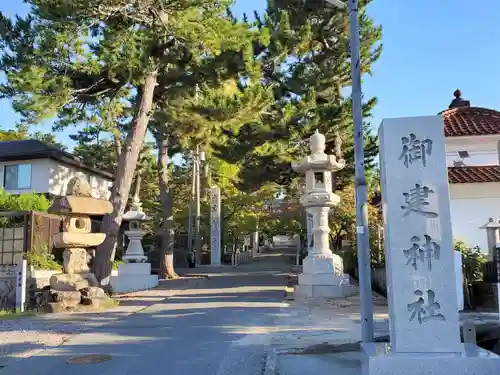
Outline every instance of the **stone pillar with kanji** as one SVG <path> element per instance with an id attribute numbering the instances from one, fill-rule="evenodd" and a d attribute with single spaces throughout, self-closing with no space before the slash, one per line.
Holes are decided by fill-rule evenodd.
<path id="1" fill-rule="evenodd" d="M 362 343 L 363 361 L 363 375 L 397 374 L 402 375 L 458 375 L 473 374 L 477 375 L 500 374 L 500 357 L 472 343 L 461 343 L 459 311 L 457 295 L 457 277 L 451 220 L 443 118 L 438 116 L 385 119 L 379 130 L 382 201 L 385 233 L 384 238 L 389 313 L 390 343 Z"/>
<path id="2" fill-rule="evenodd" d="M 299 275 L 299 282 L 295 289 L 295 297 L 310 298 L 314 297 L 327 298 L 343 297 L 355 294 L 357 290 L 355 286 L 350 285 L 349 276 L 343 273 L 343 260 L 339 255 L 333 254 L 329 246 L 329 231 L 328 216 L 330 208 L 340 203 L 340 198 L 332 192 L 332 173 L 344 168 L 345 164 L 344 160 L 334 155 L 326 155 L 325 150 L 325 136 L 317 131 L 310 138 L 310 147 L 311 153 L 302 160 L 292 164 L 292 168 L 298 173 L 305 174 L 306 186 L 304 194 L 301 198 L 301 203 L 312 217 L 312 224 L 313 246 L 307 257 L 303 260 L 303 273 Z"/>

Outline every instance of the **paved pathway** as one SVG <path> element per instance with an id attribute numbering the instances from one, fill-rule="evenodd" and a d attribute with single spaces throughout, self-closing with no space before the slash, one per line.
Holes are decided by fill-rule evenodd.
<path id="1" fill-rule="evenodd" d="M 60 374 L 83 375 L 138 375 L 150 373 L 176 375 L 227 375 L 231 374 L 248 375 L 260 375 L 265 367 L 266 351 L 271 339 L 273 328 L 284 306 L 285 272 L 291 266 L 273 254 L 259 258 L 256 266 L 252 265 L 219 269 L 195 269 L 196 273 L 203 273 L 212 275 L 196 287 L 188 289 L 133 314 L 99 327 L 94 327 L 88 331 L 71 337 L 62 345 L 39 352 L 29 358 L 16 361 L 9 361 L 7 366 L 0 370 L 0 375 L 49 375 Z M 67 359 L 88 354 L 110 354 L 111 360 L 96 364 L 68 364 Z"/>

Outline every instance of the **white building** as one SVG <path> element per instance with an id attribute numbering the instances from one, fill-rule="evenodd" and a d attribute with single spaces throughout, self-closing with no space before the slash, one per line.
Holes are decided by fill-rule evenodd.
<path id="1" fill-rule="evenodd" d="M 462 99 L 460 89 L 454 92 L 455 98 L 450 105 L 448 110 L 441 112 L 445 125 L 446 147 L 446 156 L 448 168 L 453 238 L 463 240 L 470 246 L 479 246 L 483 252 L 488 252 L 486 231 L 479 228 L 486 223 L 490 217 L 500 217 L 500 178 L 499 155 L 500 127 L 500 112 L 493 110 L 471 106 L 469 101 Z"/>
<path id="2" fill-rule="evenodd" d="M 56 196 L 65 195 L 68 182 L 74 177 L 82 176 L 88 179 L 93 191 L 93 195 L 97 198 L 109 199 L 110 189 L 114 177 L 111 173 L 93 168 L 85 164 L 76 156 L 36 140 L 20 140 L 16 141 L 0 142 L 0 184 L 7 193 L 18 194 L 29 192 L 45 193 Z"/>

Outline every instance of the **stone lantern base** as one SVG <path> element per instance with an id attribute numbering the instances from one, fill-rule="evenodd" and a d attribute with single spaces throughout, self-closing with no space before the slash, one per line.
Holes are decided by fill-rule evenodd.
<path id="1" fill-rule="evenodd" d="M 355 295 L 358 291 L 358 287 L 350 284 L 350 277 L 343 273 L 343 263 L 341 257 L 332 253 L 318 255 L 312 254 L 305 258 L 303 262 L 303 273 L 299 275 L 299 282 L 294 291 L 294 297 L 299 298 L 343 298 Z"/>
<path id="2" fill-rule="evenodd" d="M 151 275 L 151 263 L 124 263 L 119 266 L 117 270 L 112 271 L 111 279 L 110 281 L 112 289 L 114 293 L 127 293 L 155 288 L 158 284 L 158 275 Z"/>

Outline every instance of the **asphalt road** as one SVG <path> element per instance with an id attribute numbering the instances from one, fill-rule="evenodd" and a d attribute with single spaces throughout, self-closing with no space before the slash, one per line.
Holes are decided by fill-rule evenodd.
<path id="1" fill-rule="evenodd" d="M 46 350 L 30 358 L 11 363 L 0 371 L 0 375 L 124 375 L 157 374 L 180 375 L 261 375 L 265 366 L 266 350 L 275 324 L 279 319 L 283 305 L 285 278 L 283 264 L 276 259 L 273 263 L 262 262 L 256 266 L 243 266 L 239 270 L 212 277 L 202 283 L 196 290 L 190 289 L 121 320 L 73 337 L 61 346 Z M 109 355 L 104 362 L 93 364 L 71 364 L 66 362 L 72 357 L 99 354 Z"/>

